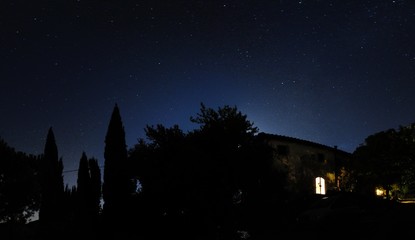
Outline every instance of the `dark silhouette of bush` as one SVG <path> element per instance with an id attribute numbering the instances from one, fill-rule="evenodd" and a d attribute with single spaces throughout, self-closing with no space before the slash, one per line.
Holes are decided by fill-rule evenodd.
<path id="1" fill-rule="evenodd" d="M 0 222 L 15 224 L 22 224 L 27 222 L 39 209 L 40 200 L 39 183 L 37 174 L 39 170 L 39 156 L 29 155 L 17 151 L 11 147 L 2 139 L 0 139 L 0 205 Z"/>

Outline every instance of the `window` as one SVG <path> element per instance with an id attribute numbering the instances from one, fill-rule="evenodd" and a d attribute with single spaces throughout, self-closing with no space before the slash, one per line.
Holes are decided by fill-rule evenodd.
<path id="1" fill-rule="evenodd" d="M 286 145 L 278 145 L 277 148 L 277 153 L 278 155 L 287 156 L 289 153 L 289 147 Z"/>
<path id="2" fill-rule="evenodd" d="M 325 159 L 325 158 L 324 154 L 320 153 L 318 154 L 317 155 L 317 160 L 321 163 L 323 163 Z"/>

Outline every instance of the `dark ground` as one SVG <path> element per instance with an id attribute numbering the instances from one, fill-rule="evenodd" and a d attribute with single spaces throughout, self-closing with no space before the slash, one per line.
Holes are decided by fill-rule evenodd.
<path id="1" fill-rule="evenodd" d="M 286 221 L 282 222 L 270 220 L 266 227 L 257 233 L 256 237 L 250 236 L 249 232 L 241 231 L 229 240 L 238 239 L 244 239 L 259 240 L 266 239 L 291 238 L 295 239 L 304 238 L 333 239 L 333 237 L 344 239 L 393 239 L 410 236 L 415 237 L 415 204 L 408 204 L 396 203 L 391 208 L 386 210 L 379 218 L 365 224 L 359 223 L 358 219 L 344 223 L 338 224 L 334 222 L 323 224 L 317 226 L 301 225 L 296 222 L 296 217 L 294 214 L 286 218 Z M 93 234 L 75 233 L 73 229 L 58 229 L 55 233 L 50 235 L 50 239 L 67 239 L 76 240 L 78 234 L 84 239 L 164 239 L 171 238 L 178 239 L 173 232 L 169 233 L 166 229 L 159 229 L 152 237 L 138 236 L 137 234 L 121 230 L 116 232 L 112 237 L 106 234 Z M 40 223 L 36 221 L 23 225 L 12 226 L 4 224 L 0 225 L 0 240 L 33 240 L 48 239 L 47 235 L 40 233 Z M 200 236 L 196 237 L 187 236 L 186 239 L 201 239 L 206 240 L 210 239 L 214 240 L 219 239 L 227 240 L 228 239 L 212 236 L 207 237 Z M 139 231 L 137 228 L 133 231 Z M 163 236 L 162 238 L 157 236 Z"/>

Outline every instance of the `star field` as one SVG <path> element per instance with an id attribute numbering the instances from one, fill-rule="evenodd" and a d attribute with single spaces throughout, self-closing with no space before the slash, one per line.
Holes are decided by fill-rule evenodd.
<path id="1" fill-rule="evenodd" d="M 61 3 L 54 1 L 15 1 L 8 0 L 0 2 L 0 61 L 1 83 L 0 94 L 1 106 L 0 135 L 10 146 L 27 153 L 42 154 L 48 127 L 53 126 L 59 152 L 63 159 L 66 171 L 77 169 L 82 151 L 103 163 L 104 139 L 114 104 L 118 103 L 125 129 L 128 147 L 132 147 L 139 138 L 144 138 L 144 126 L 160 123 L 168 127 L 177 124 L 185 131 L 198 128 L 188 119 L 198 113 L 201 101 L 213 109 L 224 105 L 236 106 L 263 132 L 285 135 L 332 146 L 351 152 L 370 134 L 414 122 L 415 86 L 415 2 L 402 0 L 365 1 L 231 1 L 69 1 Z M 74 184 L 72 174 L 64 175 L 67 183 Z"/>

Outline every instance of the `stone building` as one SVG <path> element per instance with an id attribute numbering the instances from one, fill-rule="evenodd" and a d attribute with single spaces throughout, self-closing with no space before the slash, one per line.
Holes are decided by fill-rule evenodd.
<path id="1" fill-rule="evenodd" d="M 274 150 L 274 166 L 287 174 L 287 184 L 286 189 L 294 193 L 315 194 L 325 194 L 329 191 L 341 190 L 342 186 L 342 181 L 346 173 L 343 167 L 347 161 L 351 158 L 351 153 L 339 150 L 336 146 L 332 147 L 309 141 L 286 136 L 261 133 L 257 136 L 269 144 Z"/>

